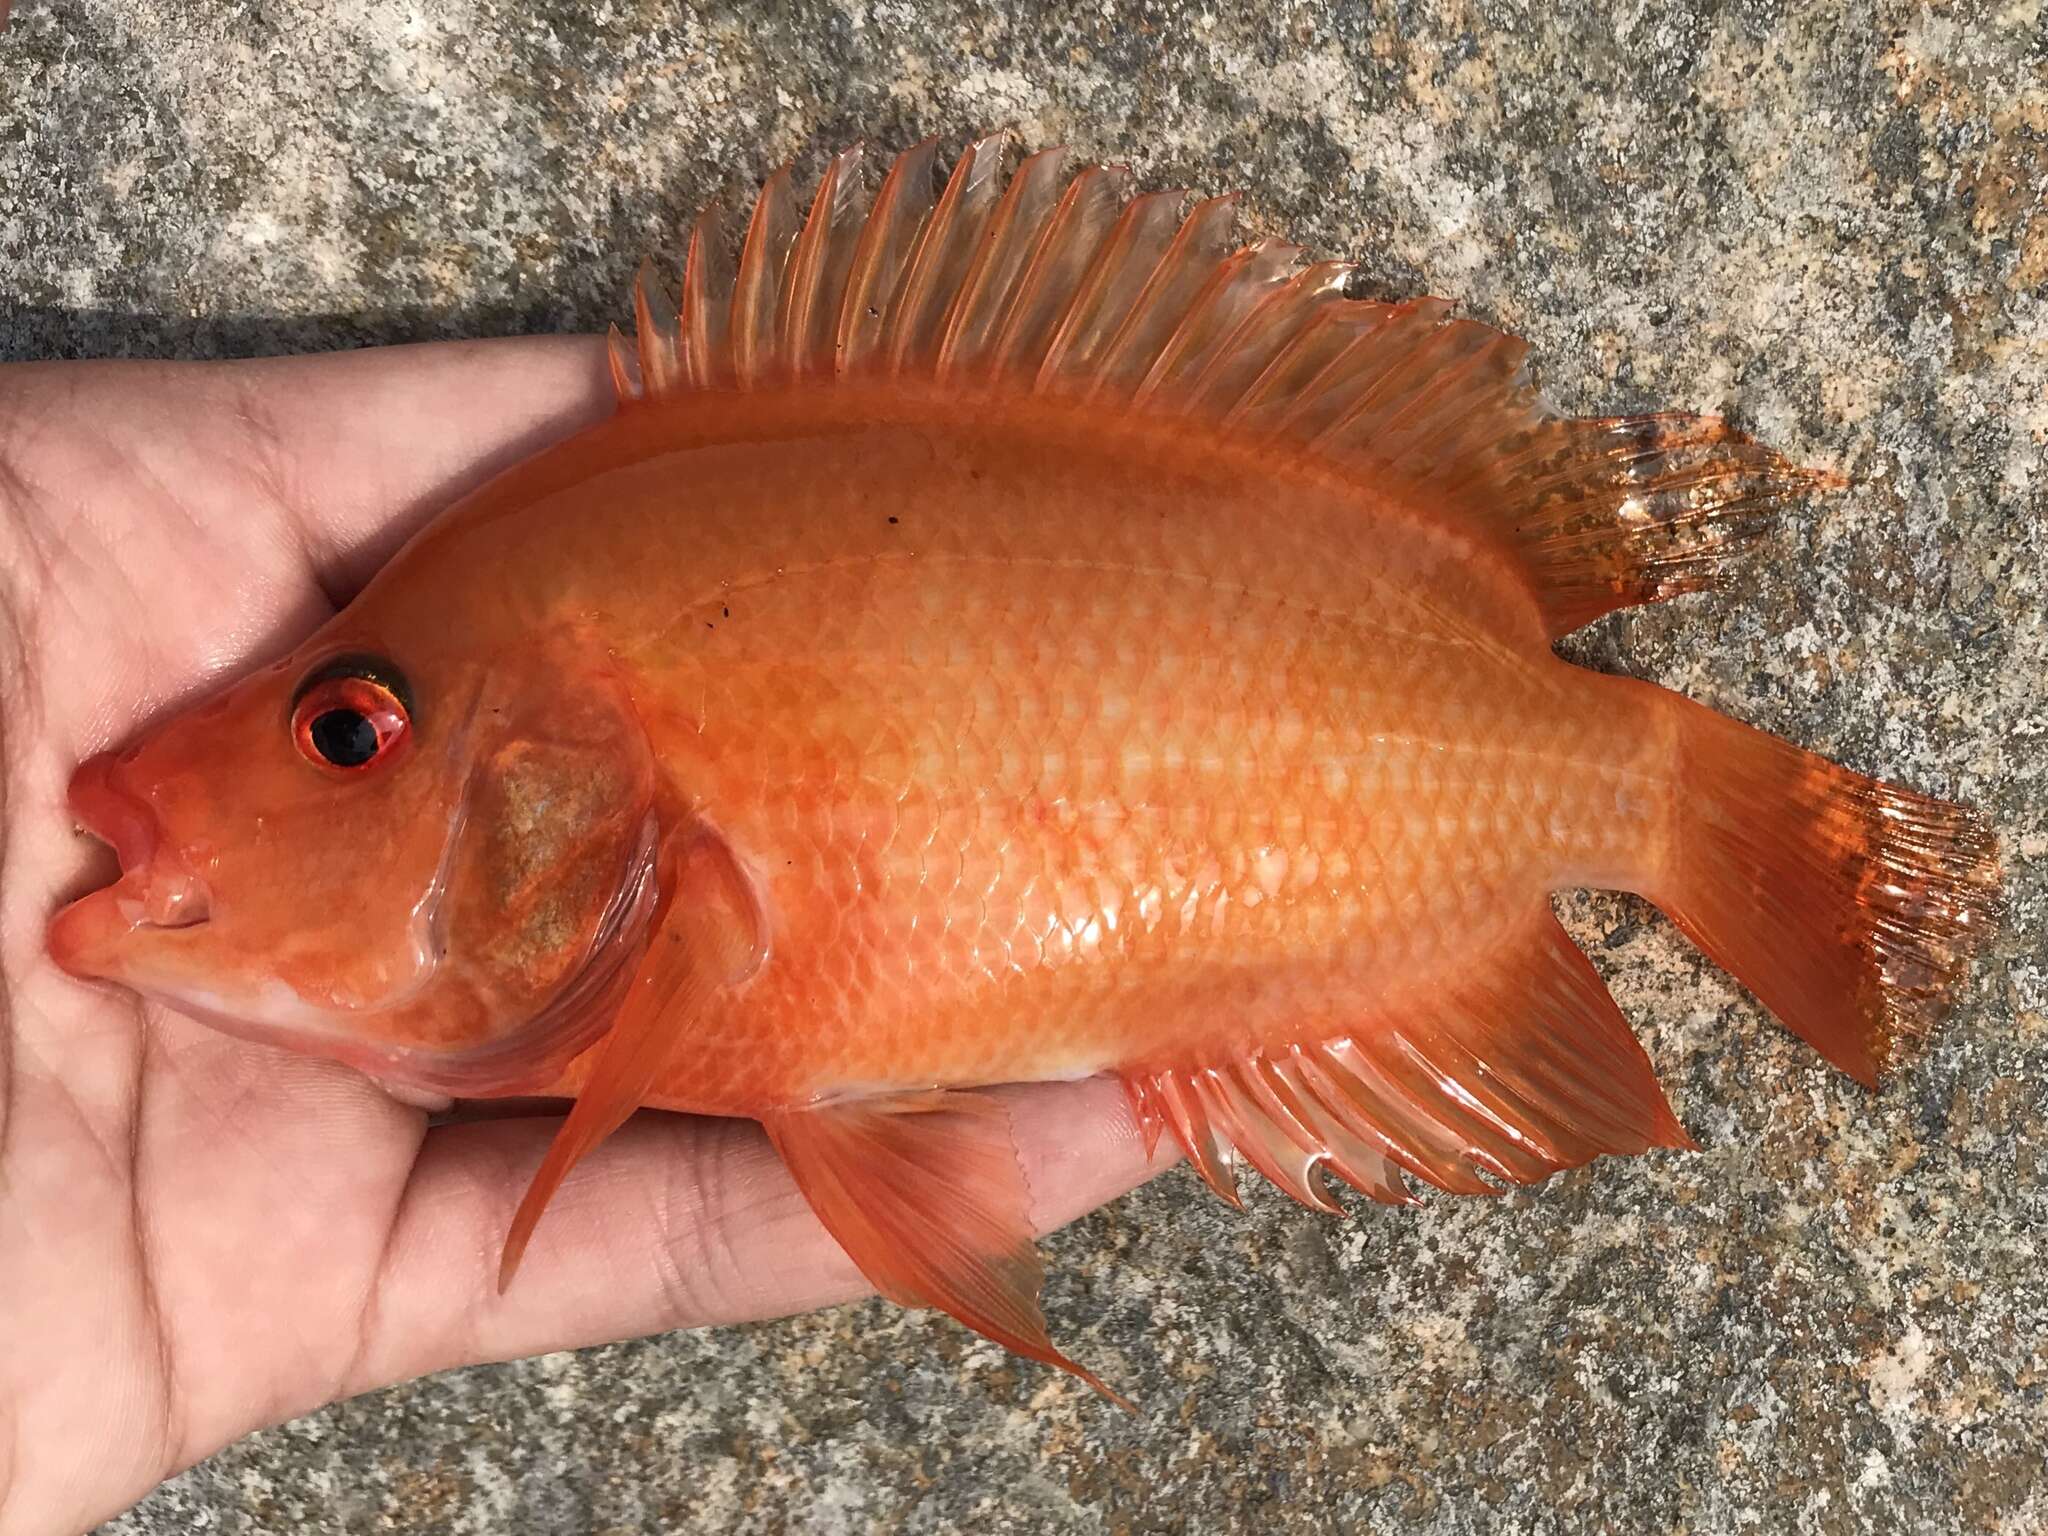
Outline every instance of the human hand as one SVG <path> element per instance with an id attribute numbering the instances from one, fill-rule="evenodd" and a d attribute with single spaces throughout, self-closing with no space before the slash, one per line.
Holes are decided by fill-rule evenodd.
<path id="1" fill-rule="evenodd" d="M 511 1214 L 560 1121 L 537 1113 L 429 1124 L 432 1106 L 399 1101 L 351 1068 L 229 1038 L 124 991 L 71 981 L 44 955 L 43 930 L 56 907 L 111 874 L 109 855 L 72 830 L 63 795 L 74 764 L 301 637 L 360 586 L 415 526 L 485 475 L 611 409 L 601 345 L 584 338 L 427 346 L 235 364 L 47 364 L 0 368 L 0 1536 L 84 1529 L 232 1439 L 343 1397 L 439 1369 L 668 1330 L 783 1315 L 863 1295 L 867 1285 L 816 1221 L 755 1124 L 644 1113 L 582 1164 L 557 1196 L 514 1285 L 498 1295 L 498 1251 Z M 1123 1192 L 1156 1171 L 1112 1082 L 1006 1089 L 1042 1232 Z"/>

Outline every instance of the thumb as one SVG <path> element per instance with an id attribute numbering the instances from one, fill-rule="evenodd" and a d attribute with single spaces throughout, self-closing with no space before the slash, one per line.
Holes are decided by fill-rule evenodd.
<path id="1" fill-rule="evenodd" d="M 512 1287 L 498 1294 L 498 1250 L 523 1190 L 562 1122 L 559 1117 L 443 1125 L 429 1133 L 399 1208 L 368 1306 L 362 1348 L 341 1396 L 456 1365 L 508 1359 L 684 1328 L 773 1318 L 854 1299 L 872 1289 L 807 1206 L 758 1124 L 643 1112 L 579 1165 L 558 1192 Z M 1093 1080 L 994 1089 L 1009 1107 L 1038 1232 L 1051 1231 L 1145 1181 L 1178 1159 L 1164 1147 L 1148 1156 L 1119 1083 Z"/>

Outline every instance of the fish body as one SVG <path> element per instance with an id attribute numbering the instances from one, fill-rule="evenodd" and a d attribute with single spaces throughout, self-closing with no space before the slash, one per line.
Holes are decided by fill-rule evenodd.
<path id="1" fill-rule="evenodd" d="M 1325 1173 L 1389 1203 L 1411 1199 L 1409 1179 L 1474 1194 L 1609 1154 L 1688 1144 L 1641 1049 L 1547 900 L 1582 885 L 1645 893 L 1837 1065 L 1871 1081 L 1947 1006 L 1997 900 L 1996 848 L 1969 812 L 1855 775 L 1660 689 L 1564 664 L 1552 640 L 1605 611 L 1709 585 L 1770 507 L 1829 482 L 1705 418 L 1559 419 L 1522 382 L 1520 344 L 1426 302 L 1369 305 L 1273 243 L 1229 250 L 1229 199 L 1130 198 L 1117 174 L 1034 156 L 1004 186 L 987 140 L 933 193 L 928 145 L 901 158 L 863 210 L 854 152 L 833 161 L 807 217 L 770 181 L 735 266 L 700 220 L 677 312 L 643 274 L 636 350 L 614 341 L 619 414 L 497 477 L 432 522 L 343 613 L 282 661 L 125 751 L 81 767 L 73 806 L 122 853 L 123 879 L 58 916 L 51 948 L 75 972 L 118 978 L 227 1027 L 343 1058 L 402 1085 L 474 1095 L 560 1093 L 577 1102 L 508 1239 L 507 1277 L 551 1190 L 579 1157 L 641 1104 L 761 1119 L 823 1221 L 886 1295 L 942 1308 L 1021 1352 L 1079 1371 L 1044 1335 L 1014 1153 L 982 1084 L 1119 1075 L 1150 1135 L 1171 1135 L 1226 1199 L 1239 1157 L 1308 1205 L 1334 1210 Z"/>
<path id="2" fill-rule="evenodd" d="M 1277 1046 L 1354 998 L 1430 990 L 1563 887 L 1636 884 L 1658 865 L 1679 771 L 1655 693 L 1559 663 L 1509 562 L 1397 506 L 1259 451 L 1055 403 L 953 404 L 927 390 L 740 393 L 619 419 L 500 482 L 443 522 L 361 600 L 357 640 L 432 663 L 437 637 L 601 629 L 673 793 L 739 851 L 769 917 L 771 964 L 708 1008 L 688 1054 L 663 1072 L 653 1103 L 732 1115 L 883 1089 L 1067 1078 Z M 451 624 L 443 592 L 484 596 Z"/>

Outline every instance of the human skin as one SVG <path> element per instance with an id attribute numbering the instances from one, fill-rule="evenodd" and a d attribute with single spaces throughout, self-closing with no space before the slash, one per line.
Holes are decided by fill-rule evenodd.
<path id="1" fill-rule="evenodd" d="M 584 1162 L 556 1198 L 514 1287 L 497 1293 L 498 1246 L 520 1195 L 561 1121 L 538 1105 L 476 1118 L 396 1097 L 351 1068 L 227 1037 L 119 989 L 66 978 L 43 952 L 49 913 L 108 875 L 109 853 L 75 832 L 63 805 L 75 763 L 287 646 L 346 601 L 425 518 L 496 469 L 610 412 L 613 400 L 598 342 L 566 338 L 433 346 L 231 364 L 36 364 L 0 368 L 0 1536 L 85 1529 L 225 1443 L 328 1402 L 439 1369 L 675 1329 L 784 1315 L 860 1296 L 869 1288 L 812 1215 L 754 1123 L 643 1114 Z M 1146 1156 L 1119 1085 L 1100 1080 L 1006 1090 L 1041 1232 L 1120 1194 L 1171 1161 Z"/>

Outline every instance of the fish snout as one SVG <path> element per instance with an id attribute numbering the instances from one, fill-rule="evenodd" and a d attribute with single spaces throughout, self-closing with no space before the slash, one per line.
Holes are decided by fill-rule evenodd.
<path id="1" fill-rule="evenodd" d="M 66 906 L 51 924 L 49 950 L 59 965 L 76 976 L 104 976 L 118 974 L 123 943 L 140 929 L 177 930 L 203 925 L 211 915 L 211 896 L 204 881 L 192 870 L 168 837 L 154 808 L 119 782 L 120 759 L 112 754 L 100 754 L 81 765 L 72 778 L 66 799 L 79 826 L 111 847 L 120 865 L 120 878 Z"/>

